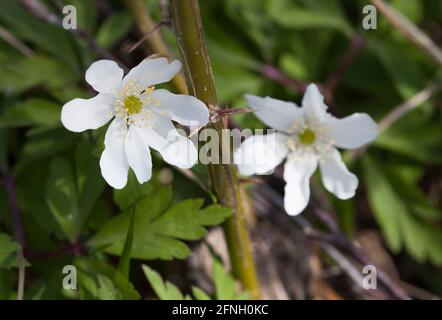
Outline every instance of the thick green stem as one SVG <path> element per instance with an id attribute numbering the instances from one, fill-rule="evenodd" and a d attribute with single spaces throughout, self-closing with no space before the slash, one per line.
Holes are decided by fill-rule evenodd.
<path id="1" fill-rule="evenodd" d="M 233 165 L 219 164 L 210 164 L 209 169 L 212 186 L 220 203 L 234 209 L 234 215 L 225 222 L 224 227 L 227 244 L 234 274 L 242 283 L 245 289 L 249 291 L 255 299 L 260 299 L 260 291 L 255 268 L 248 231 L 245 225 L 245 202 L 241 190 L 236 169 Z M 213 76 L 205 42 L 198 1 L 194 0 L 172 0 L 170 4 L 173 27 L 176 35 L 178 45 L 185 67 L 185 71 L 190 93 L 209 105 L 218 106 L 218 101 Z M 220 121 L 212 126 L 217 130 L 221 143 L 220 152 L 227 150 L 229 141 L 223 138 L 222 131 L 224 124 Z"/>

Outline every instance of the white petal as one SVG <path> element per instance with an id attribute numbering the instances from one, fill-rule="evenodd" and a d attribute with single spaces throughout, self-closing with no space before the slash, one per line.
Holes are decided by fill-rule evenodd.
<path id="1" fill-rule="evenodd" d="M 198 154 L 197 150 L 195 146 L 190 139 L 178 134 L 176 135 L 171 134 L 168 139 L 169 139 L 168 145 L 163 148 L 160 152 L 164 160 L 170 164 L 174 165 L 180 168 L 187 169 L 192 167 L 197 162 Z"/>
<path id="2" fill-rule="evenodd" d="M 240 147 L 235 150 L 234 155 L 234 163 L 237 164 L 239 171 L 242 175 L 264 174 L 268 174 L 283 161 L 288 152 L 287 137 L 280 133 L 272 133 L 265 135 L 256 135 L 249 137 L 242 143 Z"/>
<path id="3" fill-rule="evenodd" d="M 120 89 L 122 80 L 124 74 L 123 69 L 118 66 L 116 62 L 109 60 L 100 60 L 93 63 L 87 70 L 85 76 L 86 82 L 92 86 L 95 91 L 102 93 L 114 93 Z"/>
<path id="4" fill-rule="evenodd" d="M 292 126 L 294 122 L 301 114 L 301 110 L 296 104 L 268 97 L 263 98 L 261 97 L 250 95 L 245 95 L 246 100 L 248 105 L 253 109 L 257 110 L 254 114 L 264 123 L 268 126 L 275 129 L 286 132 Z"/>
<path id="5" fill-rule="evenodd" d="M 341 119 L 333 118 L 328 122 L 332 129 L 332 137 L 336 146 L 341 148 L 350 149 L 358 148 L 374 140 L 379 135 L 379 130 L 376 123 L 368 114 L 362 113 L 356 113 Z"/>
<path id="6" fill-rule="evenodd" d="M 164 160 L 170 164 L 183 168 L 190 168 L 196 163 L 198 156 L 197 149 L 190 139 L 178 133 L 171 120 L 156 114 L 153 114 L 151 121 L 153 125 L 142 128 L 142 131 L 149 146 L 160 152 Z"/>
<path id="7" fill-rule="evenodd" d="M 305 114 L 307 117 L 315 116 L 317 120 L 321 121 L 325 121 L 328 117 L 327 110 L 328 107 L 324 104 L 324 98 L 315 84 L 310 84 L 307 88 L 304 94 L 302 102 L 302 107 Z"/>
<path id="8" fill-rule="evenodd" d="M 157 111 L 166 115 L 171 119 L 185 126 L 204 126 L 208 123 L 209 117 L 208 109 L 204 103 L 193 96 L 185 95 L 173 94 L 167 90 L 163 89 L 153 91 L 152 98 L 159 100 L 160 105 L 152 107 Z"/>
<path id="9" fill-rule="evenodd" d="M 284 205 L 286 212 L 290 215 L 297 215 L 303 211 L 308 204 L 310 196 L 310 178 L 316 169 L 317 165 L 317 158 L 313 155 L 307 155 L 298 159 L 294 158 L 290 159 L 286 162 L 284 170 L 284 179 L 286 182 L 284 200 Z"/>
<path id="10" fill-rule="evenodd" d="M 348 199 L 354 196 L 356 189 L 358 185 L 358 180 L 356 176 L 350 172 L 348 170 L 343 162 L 339 153 L 337 149 L 333 149 L 330 154 L 328 158 L 324 159 L 324 161 L 320 163 L 321 177 L 322 175 L 322 181 L 326 189 L 340 199 Z"/>
<path id="11" fill-rule="evenodd" d="M 81 132 L 90 129 L 96 129 L 107 123 L 113 116 L 112 104 L 113 99 L 107 95 L 103 94 L 99 94 L 94 97 L 89 99 L 83 99 L 77 98 L 68 102 L 63 106 L 61 114 L 61 121 L 65 128 L 74 132 Z"/>
<path id="12" fill-rule="evenodd" d="M 125 152 L 124 145 L 125 136 L 127 132 L 125 121 L 117 118 L 110 124 L 105 136 L 105 148 L 100 159 L 100 166 L 102 175 L 109 185 L 116 189 L 121 189 L 127 184 L 128 163 Z"/>
<path id="13" fill-rule="evenodd" d="M 132 124 L 129 129 L 124 143 L 126 156 L 128 161 L 129 166 L 131 167 L 135 174 L 139 183 L 141 184 L 151 179 L 152 172 L 152 161 L 149 147 L 147 143 L 144 138 L 143 134 L 142 129 Z"/>
<path id="14" fill-rule="evenodd" d="M 123 80 L 123 85 L 129 81 L 133 81 L 140 87 L 144 89 L 150 86 L 169 81 L 178 73 L 181 67 L 181 62 L 178 60 L 174 60 L 169 64 L 168 59 L 161 57 L 163 58 L 144 59 L 139 65 L 135 67 L 125 76 Z"/>

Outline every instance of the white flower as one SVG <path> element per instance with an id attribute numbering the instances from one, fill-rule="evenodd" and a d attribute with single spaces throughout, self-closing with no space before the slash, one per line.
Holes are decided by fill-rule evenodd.
<path id="1" fill-rule="evenodd" d="M 144 60 L 123 77 L 123 71 L 115 62 L 108 60 L 100 60 L 92 64 L 86 72 L 85 79 L 98 94 L 90 99 L 74 99 L 64 105 L 61 114 L 61 121 L 68 130 L 75 132 L 80 132 L 90 129 L 97 129 L 113 119 L 107 130 L 105 137 L 105 148 L 100 159 L 101 172 L 108 184 L 117 189 L 123 188 L 127 182 L 128 169 L 131 167 L 140 183 L 146 182 L 151 178 L 152 166 L 150 147 L 160 152 L 165 161 L 181 168 L 189 168 L 197 161 L 197 150 L 193 143 L 186 137 L 179 134 L 171 120 L 187 126 L 204 126 L 208 123 L 209 114 L 205 104 L 191 96 L 173 94 L 164 89 L 155 90 L 154 85 L 171 80 L 181 67 L 181 63 L 177 60 L 170 62 L 165 58 L 157 58 Z"/>
<path id="2" fill-rule="evenodd" d="M 375 139 L 378 134 L 378 126 L 369 115 L 362 113 L 356 113 L 343 119 L 338 119 L 327 113 L 327 107 L 324 103 L 323 98 L 316 85 L 310 84 L 307 89 L 302 101 L 302 107 L 298 107 L 296 104 L 275 99 L 269 97 L 263 98 L 249 95 L 245 96 L 249 106 L 256 110 L 255 115 L 268 126 L 274 128 L 279 131 L 266 135 L 257 135 L 247 138 L 235 152 L 234 159 L 242 175 L 265 174 L 277 167 L 287 157 L 284 169 L 285 190 L 284 205 L 288 214 L 296 215 L 302 212 L 308 204 L 310 193 L 309 180 L 319 164 L 323 184 L 328 191 L 334 194 L 340 199 L 348 199 L 354 196 L 358 183 L 358 178 L 346 168 L 336 147 L 346 149 L 354 149 L 366 144 Z"/>

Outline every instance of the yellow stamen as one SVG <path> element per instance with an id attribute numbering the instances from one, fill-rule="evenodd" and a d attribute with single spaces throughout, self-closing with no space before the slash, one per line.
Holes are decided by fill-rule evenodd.
<path id="1" fill-rule="evenodd" d="M 308 128 L 306 128 L 298 134 L 299 141 L 300 143 L 305 145 L 309 145 L 313 144 L 316 140 L 316 136 L 315 132 Z"/>
<path id="2" fill-rule="evenodd" d="M 125 109 L 129 115 L 131 114 L 140 113 L 142 109 L 142 103 L 141 99 L 135 96 L 131 95 L 132 96 L 128 96 L 124 99 L 123 104 Z"/>

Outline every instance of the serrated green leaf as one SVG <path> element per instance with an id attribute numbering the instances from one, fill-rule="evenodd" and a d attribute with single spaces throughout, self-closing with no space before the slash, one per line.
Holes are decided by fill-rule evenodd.
<path id="1" fill-rule="evenodd" d="M 183 259 L 190 254 L 190 250 L 182 240 L 198 240 L 207 233 L 205 227 L 219 224 L 233 212 L 229 209 L 214 205 L 201 209 L 204 200 L 186 200 L 167 210 L 171 199 L 171 189 L 163 186 L 150 196 L 145 198 L 138 202 L 135 211 L 135 219 L 134 238 L 132 250 L 132 258 L 147 259 L 162 259 L 167 260 L 175 258 Z M 105 251 L 115 255 L 120 255 L 122 250 L 125 237 L 129 225 L 130 217 L 130 212 L 124 212 L 107 222 L 88 243 L 95 247 L 104 247 Z"/>
<path id="2" fill-rule="evenodd" d="M 99 299 L 112 300 L 116 299 L 135 300 L 140 299 L 140 296 L 133 286 L 120 272 L 109 265 L 101 261 L 84 258 L 81 258 L 76 260 L 74 264 L 78 270 L 78 278 L 80 291 L 84 291 L 87 293 L 86 297 L 90 297 L 94 299 Z"/>
<path id="3" fill-rule="evenodd" d="M 396 168 L 390 167 L 388 171 L 389 176 L 391 184 L 397 186 L 395 189 L 400 197 L 406 202 L 408 207 L 410 211 L 420 218 L 424 220 L 432 221 L 436 222 L 442 219 L 442 213 L 430 203 L 426 196 L 420 189 L 416 188 L 416 184 L 417 182 L 413 179 L 407 178 L 400 174 L 400 168 Z"/>
<path id="4" fill-rule="evenodd" d="M 420 262 L 428 260 L 435 264 L 440 265 L 442 262 L 442 233 L 440 229 L 431 224 L 427 223 L 418 217 L 413 215 L 403 199 L 400 196 L 378 164 L 369 156 L 365 156 L 363 161 L 364 165 L 365 177 L 367 183 L 368 199 L 376 219 L 379 223 L 386 238 L 388 246 L 395 252 L 399 252 L 404 247 L 410 255 Z"/>
<path id="5" fill-rule="evenodd" d="M 221 300 L 242 300 L 251 299 L 251 298 L 248 292 L 237 292 L 236 287 L 235 280 L 232 275 L 225 270 L 223 264 L 216 255 L 212 255 L 213 259 L 213 265 L 212 274 L 214 282 L 216 299 Z M 144 264 L 142 267 L 147 279 L 157 295 L 162 300 L 178 300 L 191 299 L 191 297 L 182 293 L 176 286 L 168 281 L 164 281 L 159 273 Z M 192 285 L 191 289 L 193 295 L 196 300 L 211 300 L 211 297 L 204 291 L 200 288 Z"/>
<path id="6" fill-rule="evenodd" d="M 175 285 L 168 281 L 163 281 L 163 280 L 160 274 L 149 267 L 143 264 L 142 268 L 146 277 L 157 295 L 161 300 L 183 300 L 186 298 L 179 289 Z"/>

